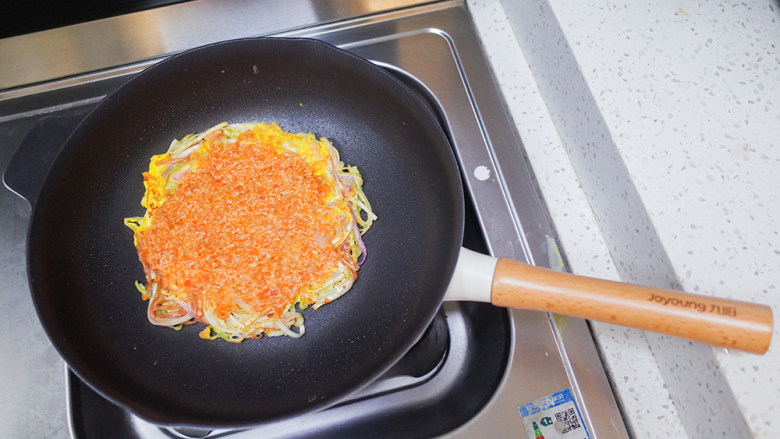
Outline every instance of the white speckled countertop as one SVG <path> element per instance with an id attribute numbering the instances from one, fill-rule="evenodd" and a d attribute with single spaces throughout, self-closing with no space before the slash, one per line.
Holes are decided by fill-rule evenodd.
<path id="1" fill-rule="evenodd" d="M 468 4 L 549 207 L 572 272 L 767 304 L 780 316 L 780 92 L 780 8 L 774 0 L 702 2 L 609 2 L 566 0 L 468 0 Z M 769 352 L 761 357 L 594 322 L 596 336 L 633 435 L 638 438 L 780 438 L 780 344 L 777 325 Z"/>

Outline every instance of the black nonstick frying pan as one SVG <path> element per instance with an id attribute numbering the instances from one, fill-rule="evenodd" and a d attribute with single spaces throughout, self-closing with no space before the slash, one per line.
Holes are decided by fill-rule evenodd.
<path id="1" fill-rule="evenodd" d="M 106 397 L 152 421 L 172 425 L 237 426 L 259 423 L 328 406 L 379 376 L 403 355 L 424 331 L 438 309 L 458 254 L 440 251 L 462 240 L 463 214 L 459 174 L 445 135 L 427 107 L 398 80 L 362 59 L 313 39 L 247 39 L 211 45 L 169 58 L 138 75 L 103 100 L 81 122 L 59 152 L 40 191 L 19 190 L 34 203 L 28 240 L 28 272 L 36 309 L 50 339 L 76 374 Z M 369 253 L 352 292 L 317 311 L 305 310 L 307 334 L 297 341 L 282 336 L 237 344 L 199 340 L 197 332 L 203 325 L 192 325 L 177 332 L 148 324 L 145 306 L 132 283 L 145 279 L 123 217 L 141 215 L 142 177 L 151 155 L 165 151 L 171 140 L 221 122 L 275 121 L 288 131 L 308 131 L 332 140 L 346 163 L 358 165 L 365 178 L 365 189 L 380 219 L 365 237 Z M 24 156 L 16 156 L 3 177 L 10 188 L 24 187 Z"/>
<path id="2" fill-rule="evenodd" d="M 247 426 L 303 413 L 329 406 L 373 380 L 394 364 L 421 336 L 438 309 L 456 268 L 484 268 L 482 276 L 455 274 L 448 298 L 485 301 L 484 288 L 494 285 L 494 304 L 554 310 L 557 295 L 573 306 L 563 312 L 583 316 L 580 309 L 593 309 L 587 316 L 622 323 L 623 310 L 633 307 L 635 313 L 655 315 L 643 328 L 690 336 L 689 329 L 675 332 L 676 318 L 700 327 L 695 304 L 709 305 L 713 299 L 659 290 L 637 290 L 628 298 L 625 285 L 538 272 L 521 264 L 478 257 L 460 249 L 463 225 L 463 196 L 458 166 L 436 117 L 417 96 L 395 78 L 365 60 L 317 40 L 257 38 L 218 43 L 173 56 L 142 72 L 103 100 L 82 121 L 62 147 L 40 189 L 24 184 L 24 168 L 37 159 L 46 163 L 50 157 L 30 157 L 20 149 L 3 176 L 6 184 L 33 204 L 28 243 L 28 275 L 36 309 L 50 339 L 75 373 L 101 394 L 154 423 L 181 426 Z M 379 218 L 365 237 L 369 255 L 351 292 L 319 310 L 304 310 L 307 332 L 300 340 L 278 337 L 236 344 L 198 339 L 199 325 L 190 325 L 178 332 L 148 324 L 145 305 L 132 284 L 144 276 L 123 217 L 141 215 L 142 175 L 151 155 L 164 151 L 172 139 L 205 129 L 221 122 L 274 121 L 289 131 L 309 131 L 333 141 L 346 163 L 358 166 L 366 180 L 364 188 Z M 739 318 L 701 313 L 727 346 L 747 336 L 759 339 L 757 351 L 767 349 L 772 320 L 763 307 L 723 301 L 738 308 Z M 518 290 L 524 295 L 506 301 L 507 290 Z M 696 339 L 720 343 L 710 335 Z"/>

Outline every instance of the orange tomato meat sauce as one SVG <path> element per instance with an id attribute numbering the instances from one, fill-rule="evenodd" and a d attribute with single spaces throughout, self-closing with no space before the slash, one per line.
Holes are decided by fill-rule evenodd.
<path id="1" fill-rule="evenodd" d="M 331 243 L 336 233 L 351 219 L 333 213 L 329 203 L 335 189 L 332 182 L 324 177 L 298 154 L 280 151 L 255 136 L 251 130 L 241 134 L 236 141 L 226 145 L 214 145 L 208 153 L 199 158 L 194 169 L 183 174 L 176 190 L 154 213 L 151 225 L 137 238 L 138 257 L 162 278 L 162 286 L 193 307 L 194 314 L 201 314 L 204 308 L 213 309 L 218 318 L 227 318 L 240 303 L 261 314 L 267 314 L 271 309 L 277 317 L 309 286 L 322 284 L 331 276 L 338 263 L 349 257 L 344 248 L 337 248 Z"/>

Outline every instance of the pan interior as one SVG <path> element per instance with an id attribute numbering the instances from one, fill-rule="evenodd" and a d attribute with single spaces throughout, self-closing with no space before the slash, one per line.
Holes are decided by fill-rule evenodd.
<path id="1" fill-rule="evenodd" d="M 318 41 L 295 39 L 247 39 L 211 45 L 170 58 L 144 72 L 107 97 L 85 118 L 65 145 L 43 187 L 32 217 L 28 256 L 30 280 L 38 313 L 50 338 L 74 371 L 97 391 L 153 422 L 172 425 L 231 426 L 255 424 L 324 407 L 365 385 L 392 365 L 422 334 L 438 308 L 457 257 L 463 226 L 463 198 L 456 163 L 435 117 L 413 93 L 394 78 L 365 61 Z M 331 139 L 346 163 L 358 166 L 365 179 L 364 189 L 379 219 L 364 238 L 369 253 L 351 292 L 318 310 L 304 310 L 307 332 L 301 339 L 271 338 L 239 344 L 202 340 L 196 335 L 203 325 L 190 325 L 178 332 L 149 324 L 145 304 L 132 284 L 144 276 L 123 217 L 141 215 L 142 176 L 151 155 L 164 152 L 172 139 L 224 122 L 275 121 L 288 131 L 306 131 Z"/>

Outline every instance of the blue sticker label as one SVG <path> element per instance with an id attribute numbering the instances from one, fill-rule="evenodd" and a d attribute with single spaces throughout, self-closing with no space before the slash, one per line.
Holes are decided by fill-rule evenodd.
<path id="1" fill-rule="evenodd" d="M 569 388 L 522 405 L 518 409 L 530 438 L 539 439 L 590 439 L 590 437 L 578 407 Z"/>

